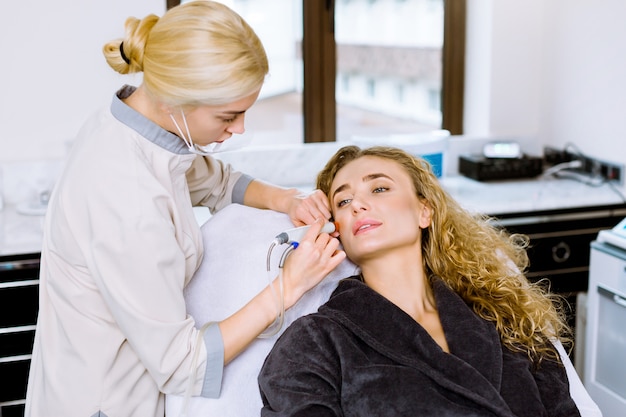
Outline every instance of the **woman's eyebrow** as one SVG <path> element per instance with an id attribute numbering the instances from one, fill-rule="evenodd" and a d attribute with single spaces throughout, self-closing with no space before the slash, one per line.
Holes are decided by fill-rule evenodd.
<path id="1" fill-rule="evenodd" d="M 367 176 L 363 177 L 363 182 L 365 182 L 373 180 L 379 178 L 386 178 L 392 181 L 394 180 L 389 176 L 387 174 L 381 173 L 372 173 L 374 174 L 365 175 Z"/>
<path id="2" fill-rule="evenodd" d="M 366 182 L 374 180 L 378 178 L 386 178 L 393 182 L 392 178 L 386 174 L 382 173 L 372 173 L 374 174 L 369 174 L 363 177 L 361 181 Z M 332 200 L 337 193 L 349 188 L 349 184 L 342 184 L 332 193 L 331 198 Z"/>
<path id="3" fill-rule="evenodd" d="M 331 195 L 331 199 L 334 199 L 334 196 L 338 193 L 344 190 L 349 188 L 348 184 L 342 184 L 336 189 L 335 190 Z"/>

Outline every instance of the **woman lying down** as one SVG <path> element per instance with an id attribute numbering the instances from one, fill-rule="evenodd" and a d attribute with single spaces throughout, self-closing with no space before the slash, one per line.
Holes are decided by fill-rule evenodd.
<path id="1" fill-rule="evenodd" d="M 528 267 L 527 238 L 508 234 L 467 213 L 444 191 L 426 163 L 402 151 L 384 146 L 361 150 L 350 145 L 339 150 L 318 176 L 317 187 L 328 194 L 334 219 L 339 225 L 340 240 L 348 257 L 361 268 L 361 274 L 342 280 L 327 302 L 317 312 L 294 321 L 277 342 L 265 362 L 258 379 L 264 406 L 262 416 L 577 416 L 581 415 L 570 395 L 566 371 L 552 342 L 568 332 L 551 296 L 538 285 L 529 283 L 522 272 Z"/>

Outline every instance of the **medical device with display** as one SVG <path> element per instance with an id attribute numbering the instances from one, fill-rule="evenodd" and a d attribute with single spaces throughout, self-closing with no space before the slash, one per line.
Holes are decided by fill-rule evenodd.
<path id="1" fill-rule="evenodd" d="M 600 242 L 605 242 L 614 246 L 616 246 L 623 250 L 626 250 L 626 217 L 616 225 L 616 226 L 609 230 L 602 230 L 599 232 L 597 240 Z"/>

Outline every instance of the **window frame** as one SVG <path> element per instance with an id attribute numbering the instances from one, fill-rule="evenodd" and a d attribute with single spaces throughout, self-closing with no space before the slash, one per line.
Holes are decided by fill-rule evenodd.
<path id="1" fill-rule="evenodd" d="M 336 74 L 336 45 L 334 37 L 334 0 L 303 0 L 303 40 L 302 47 L 304 74 L 303 101 L 304 143 L 327 142 L 336 142 L 336 103 L 335 96 Z M 448 130 L 453 136 L 463 134 L 465 62 L 466 0 L 444 0 L 444 38 L 442 54 L 442 91 L 441 95 L 442 117 L 442 129 Z M 180 4 L 180 0 L 166 0 L 167 9 Z"/>

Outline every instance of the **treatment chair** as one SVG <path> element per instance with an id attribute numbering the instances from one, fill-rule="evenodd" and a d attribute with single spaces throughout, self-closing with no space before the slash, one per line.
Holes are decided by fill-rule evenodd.
<path id="1" fill-rule="evenodd" d="M 273 249 L 270 263 L 272 271 L 269 275 L 266 271 L 268 251 L 273 240 L 280 232 L 294 226 L 285 214 L 233 204 L 212 216 L 202 227 L 205 249 L 203 263 L 185 290 L 188 312 L 200 326 L 209 321 L 219 321 L 231 315 L 265 287 L 277 274 L 279 260 L 286 246 L 278 246 Z M 240 417 L 259 416 L 262 405 L 257 380 L 263 361 L 282 331 L 269 338 L 257 339 L 241 354 L 225 367 L 222 382 L 221 396 L 216 399 L 192 397 L 187 402 L 183 395 L 166 395 L 166 416 L 171 417 L 196 417 L 205 416 Z M 328 299 L 340 279 L 357 274 L 359 270 L 353 263 L 346 259 L 317 286 L 305 294 L 299 302 L 286 312 L 283 330 L 298 317 L 313 312 Z M 601 412 L 588 394 L 562 346 L 558 342 L 557 347 L 566 367 L 572 395 L 583 417 L 602 417 Z"/>

